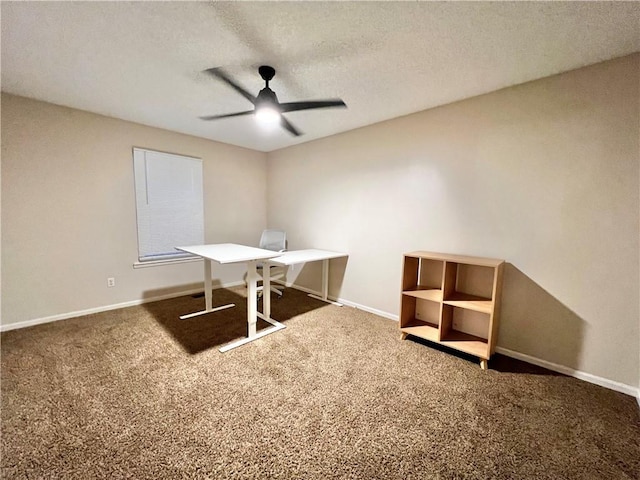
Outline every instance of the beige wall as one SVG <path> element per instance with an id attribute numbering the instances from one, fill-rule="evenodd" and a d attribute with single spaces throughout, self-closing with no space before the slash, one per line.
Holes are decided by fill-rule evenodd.
<path id="1" fill-rule="evenodd" d="M 154 297 L 202 286 L 202 262 L 136 269 L 132 265 L 137 259 L 137 242 L 132 147 L 136 146 L 203 158 L 205 203 L 205 237 L 208 242 L 232 242 L 256 244 L 266 223 L 266 154 L 210 141 L 14 96 L 2 94 L 2 325 L 21 322 Z M 224 283 L 241 281 L 244 270 L 237 266 L 216 267 L 216 276 Z M 107 277 L 116 277 L 116 288 L 107 288 Z"/>
<path id="2" fill-rule="evenodd" d="M 417 249 L 502 258 L 508 262 L 503 293 L 503 315 L 498 346 L 634 387 L 639 379 L 639 127 L 639 54 L 563 74 L 272 153 L 268 157 L 268 224 L 287 229 L 291 248 L 318 247 L 350 252 L 347 267 L 340 265 L 333 269 L 333 295 L 393 315 L 399 314 L 401 253 Z M 317 290 L 320 286 L 313 266 L 291 273 L 299 284 Z"/>

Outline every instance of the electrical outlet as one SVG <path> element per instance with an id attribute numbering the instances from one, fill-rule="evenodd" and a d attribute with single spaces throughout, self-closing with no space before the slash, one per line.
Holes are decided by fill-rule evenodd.
<path id="1" fill-rule="evenodd" d="M 107 286 L 110 287 L 114 287 L 115 285 L 115 278 L 111 277 L 110 276 L 107 280 Z"/>

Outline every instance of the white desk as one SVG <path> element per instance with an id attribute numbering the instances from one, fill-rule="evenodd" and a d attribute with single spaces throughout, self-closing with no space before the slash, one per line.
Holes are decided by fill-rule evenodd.
<path id="1" fill-rule="evenodd" d="M 228 243 L 224 244 L 201 245 L 181 247 L 176 247 L 176 249 L 202 257 L 204 261 L 204 276 L 205 310 L 181 316 L 182 320 L 236 306 L 233 303 L 213 308 L 212 301 L 211 260 L 221 264 L 238 263 L 242 262 L 246 263 L 248 272 L 247 277 L 248 290 L 247 295 L 247 314 L 248 332 L 247 337 L 223 346 L 219 351 L 224 352 L 257 339 L 281 329 L 285 328 L 285 325 L 271 319 L 266 315 L 259 314 L 257 310 L 257 285 L 258 275 L 256 269 L 256 261 L 263 261 L 281 255 L 281 253 L 242 245 Z M 273 326 L 257 332 L 256 325 L 258 315 Z"/>
<path id="2" fill-rule="evenodd" d="M 270 279 L 269 266 L 287 266 L 302 263 L 321 261 L 323 262 L 322 273 L 322 288 L 321 297 L 310 293 L 309 296 L 335 305 L 342 306 L 342 304 L 328 300 L 329 260 L 335 258 L 339 258 L 349 256 L 345 253 L 316 249 L 307 249 L 290 251 L 278 254 L 279 256 L 264 261 L 265 267 L 263 270 L 263 313 L 265 319 L 271 319 L 270 284 Z"/>

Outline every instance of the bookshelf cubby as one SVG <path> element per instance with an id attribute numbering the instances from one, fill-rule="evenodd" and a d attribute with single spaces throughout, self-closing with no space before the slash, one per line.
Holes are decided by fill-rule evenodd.
<path id="1" fill-rule="evenodd" d="M 403 339 L 411 335 L 461 351 L 479 358 L 482 369 L 486 369 L 490 358 L 494 352 L 497 339 L 504 260 L 420 251 L 404 254 L 400 318 L 400 328 Z"/>

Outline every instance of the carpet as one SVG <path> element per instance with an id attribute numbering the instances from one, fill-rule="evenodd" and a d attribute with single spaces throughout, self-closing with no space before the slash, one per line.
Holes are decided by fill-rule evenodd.
<path id="1" fill-rule="evenodd" d="M 638 479 L 640 475 L 640 414 L 635 398 L 496 354 L 486 372 L 480 369 L 477 360 L 412 339 L 401 341 L 397 323 L 357 309 L 326 304 L 290 288 L 272 303 L 272 316 L 288 328 L 223 354 L 217 348 L 246 334 L 246 294 L 244 288 L 214 290 L 214 305 L 234 302 L 237 307 L 182 321 L 177 316 L 202 309 L 204 298 L 187 296 L 1 333 L 1 478 L 93 479 L 263 479 Z"/>

